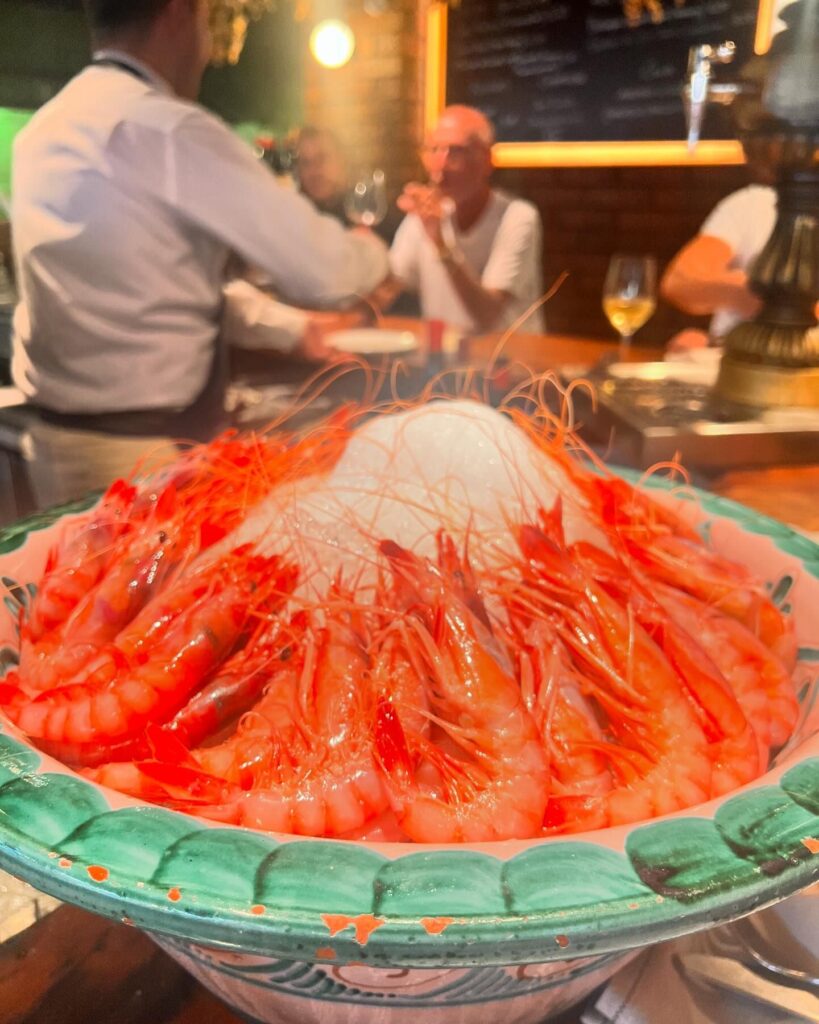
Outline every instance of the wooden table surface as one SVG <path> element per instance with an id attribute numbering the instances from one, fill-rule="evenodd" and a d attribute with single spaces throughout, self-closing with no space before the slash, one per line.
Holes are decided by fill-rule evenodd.
<path id="1" fill-rule="evenodd" d="M 161 950 L 135 929 L 94 916 L 67 904 L 0 946 L 0 1024 L 238 1024 L 239 1020 Z M 711 490 L 810 531 L 819 531 L 819 462 L 810 466 L 733 471 L 712 479 Z M 508 348 L 509 358 L 522 360 L 535 369 L 546 369 L 569 363 L 590 365 L 614 351 L 611 343 L 567 337 L 527 336 L 518 336 Z M 493 350 L 495 339 L 479 339 L 472 344 L 475 356 L 485 358 Z M 630 359 L 658 358 L 655 350 L 634 348 Z M 563 1024 L 578 1024 L 578 1012 L 562 1017 Z"/>
<path id="2" fill-rule="evenodd" d="M 149 939 L 134 928 L 112 922 L 67 904 L 61 906 L 36 924 L 0 946 L 0 1023 L 5 1024 L 236 1024 L 239 1020 Z"/>

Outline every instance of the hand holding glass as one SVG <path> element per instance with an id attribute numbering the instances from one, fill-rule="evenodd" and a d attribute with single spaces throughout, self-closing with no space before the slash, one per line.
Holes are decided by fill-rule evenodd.
<path id="1" fill-rule="evenodd" d="M 376 168 L 371 175 L 362 176 L 354 185 L 347 195 L 345 202 L 345 213 L 350 222 L 368 227 L 372 227 L 380 223 L 387 214 L 387 204 L 385 178 L 384 172 Z"/>
<path id="2" fill-rule="evenodd" d="M 620 336 L 619 359 L 625 358 L 632 336 L 654 313 L 656 306 L 656 262 L 653 257 L 623 255 L 613 255 L 610 261 L 603 290 L 603 309 L 610 322 Z"/>

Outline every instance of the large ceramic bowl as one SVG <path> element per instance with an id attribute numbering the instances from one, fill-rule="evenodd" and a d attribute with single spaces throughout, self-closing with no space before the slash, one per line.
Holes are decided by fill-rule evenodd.
<path id="1" fill-rule="evenodd" d="M 142 928 L 213 991 L 251 1019 L 266 1022 L 393 1022 L 424 1009 L 425 1020 L 535 1022 L 569 1006 L 606 979 L 641 946 L 730 920 L 794 893 L 819 879 L 819 581 L 819 547 L 784 526 L 729 502 L 700 494 L 697 515 L 717 550 L 742 561 L 767 582 L 775 602 L 794 607 L 801 658 L 795 675 L 802 712 L 794 736 L 767 775 L 728 796 L 662 819 L 559 839 L 444 848 L 297 839 L 212 824 L 143 804 L 91 784 L 33 747 L 0 719 L 0 865 L 52 895 Z M 49 514 L 0 532 L 0 566 L 8 615 L 0 615 L 0 658 L 5 667 L 14 663 L 19 608 L 31 595 L 19 582 L 39 578 L 58 514 Z"/>

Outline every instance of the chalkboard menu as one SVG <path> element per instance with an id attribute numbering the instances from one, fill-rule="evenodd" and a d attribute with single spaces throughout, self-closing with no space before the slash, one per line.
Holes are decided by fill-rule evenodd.
<path id="1" fill-rule="evenodd" d="M 734 40 L 738 50 L 732 72 L 752 56 L 759 0 L 463 0 L 448 13 L 446 84 L 446 103 L 464 103 L 480 108 L 494 121 L 499 142 L 634 142 L 684 139 L 686 131 L 681 95 L 691 45 Z M 724 111 L 711 107 L 706 122 L 703 138 L 729 138 L 732 134 Z"/>

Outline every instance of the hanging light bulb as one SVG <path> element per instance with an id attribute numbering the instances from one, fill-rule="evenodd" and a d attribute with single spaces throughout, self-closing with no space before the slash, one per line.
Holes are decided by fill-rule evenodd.
<path id="1" fill-rule="evenodd" d="M 355 38 L 352 30 L 345 22 L 335 19 L 329 19 L 320 22 L 313 28 L 309 41 L 309 47 L 313 56 L 322 66 L 330 68 L 337 68 L 346 64 L 352 56 L 355 49 Z"/>

